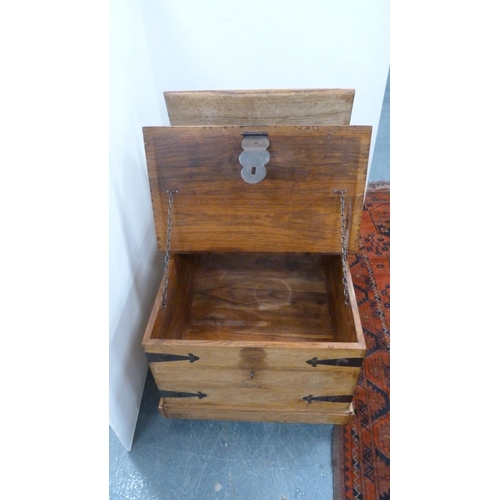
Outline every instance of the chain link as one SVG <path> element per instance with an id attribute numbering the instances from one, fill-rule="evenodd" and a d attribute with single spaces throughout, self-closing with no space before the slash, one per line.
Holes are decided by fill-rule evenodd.
<path id="1" fill-rule="evenodd" d="M 336 190 L 335 193 L 340 193 L 340 200 L 341 210 L 340 214 L 341 220 L 341 234 L 342 256 L 343 277 L 342 281 L 344 286 L 344 293 L 345 299 L 344 301 L 347 306 L 350 303 L 349 298 L 347 278 L 347 252 L 346 229 L 345 206 L 345 198 L 344 194 L 348 190 Z"/>
<path id="2" fill-rule="evenodd" d="M 164 282 L 162 304 L 162 309 L 166 307 L 167 291 L 169 275 L 170 244 L 172 224 L 173 193 L 178 193 L 178 190 L 168 190 L 169 195 L 168 206 L 167 226 L 166 241 L 165 269 L 164 270 Z"/>

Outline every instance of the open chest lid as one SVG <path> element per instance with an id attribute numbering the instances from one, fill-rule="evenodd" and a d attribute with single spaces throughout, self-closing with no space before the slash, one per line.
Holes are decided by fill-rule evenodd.
<path id="1" fill-rule="evenodd" d="M 166 249 L 170 201 L 171 205 L 170 251 L 175 253 L 206 252 L 282 252 L 338 254 L 342 252 L 342 226 L 346 234 L 347 252 L 358 251 L 359 224 L 363 203 L 372 128 L 368 126 L 224 126 L 184 127 L 143 127 L 147 163 L 158 246 L 161 251 Z M 262 177 L 262 167 L 264 177 L 254 184 L 253 179 Z"/>

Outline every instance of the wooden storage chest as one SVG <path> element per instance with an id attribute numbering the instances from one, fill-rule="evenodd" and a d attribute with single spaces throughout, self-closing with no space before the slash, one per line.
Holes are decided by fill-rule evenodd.
<path id="1" fill-rule="evenodd" d="M 174 126 L 144 128 L 145 146 L 159 250 L 168 250 L 168 262 L 142 343 L 160 394 L 160 409 L 165 417 L 340 424 L 348 423 L 353 414 L 351 402 L 366 349 L 349 270 L 342 256 L 358 250 L 358 233 L 365 186 L 371 126 Z M 244 181 L 240 161 L 244 139 L 267 136 L 269 158 L 264 179 L 254 184 Z"/>

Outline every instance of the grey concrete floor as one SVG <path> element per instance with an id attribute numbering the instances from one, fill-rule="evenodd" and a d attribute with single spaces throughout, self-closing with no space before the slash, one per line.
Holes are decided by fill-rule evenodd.
<path id="1" fill-rule="evenodd" d="M 109 433 L 109 498 L 115 500 L 210 500 L 284 500 L 301 499 L 332 500 L 334 487 L 331 464 L 332 425 L 258 423 L 219 421 L 195 421 L 165 419 L 158 411 L 159 396 L 152 376 L 148 372 L 132 450 L 127 452 L 111 429 Z M 369 178 L 369 182 L 390 181 L 390 76 L 387 85 Z"/>
<path id="2" fill-rule="evenodd" d="M 126 451 L 110 428 L 109 457 L 110 499 L 159 500 L 175 499 L 184 500 L 253 500 L 331 499 L 333 495 L 333 483 L 331 465 L 332 425 L 262 423 L 166 419 L 158 411 L 159 396 L 152 376 L 148 373 L 133 446 L 130 452 Z"/>

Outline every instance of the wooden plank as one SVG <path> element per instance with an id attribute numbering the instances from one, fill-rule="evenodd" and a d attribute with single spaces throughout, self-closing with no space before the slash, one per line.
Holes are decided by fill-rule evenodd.
<path id="1" fill-rule="evenodd" d="M 347 215 L 350 229 L 349 252 L 359 250 L 359 225 L 364 193 L 371 132 L 371 127 L 360 126 L 338 127 L 268 127 L 271 159 L 266 166 L 267 176 L 260 184 L 250 185 L 242 180 L 239 158 L 243 130 L 258 130 L 254 127 L 149 127 L 143 128 L 158 246 L 160 250 L 165 250 L 168 203 L 168 190 L 178 190 L 173 203 L 171 252 L 297 252 L 340 253 L 340 202 L 335 190 L 347 190 L 347 202 L 352 208 Z"/>
<path id="2" fill-rule="evenodd" d="M 278 125 L 349 125 L 351 116 L 355 92 L 351 89 L 299 89 L 295 90 L 251 90 L 229 91 L 187 91 L 163 92 L 171 125 L 180 126 L 191 125 L 195 126 L 212 125 L 243 125 L 247 126 Z"/>
<path id="3" fill-rule="evenodd" d="M 357 302 L 357 298 L 355 293 L 354 286 L 351 273 L 348 267 L 347 278 L 347 283 L 349 299 L 349 306 L 351 310 L 356 334 L 356 342 L 362 349 L 366 350 L 366 346 L 365 339 Z"/>
<path id="4" fill-rule="evenodd" d="M 214 366 L 200 365 L 198 361 L 191 363 L 187 361 L 150 363 L 150 367 L 159 390 L 194 393 L 200 391 L 207 395 L 198 404 L 224 404 L 239 405 L 244 404 L 254 407 L 265 407 L 269 405 L 277 405 L 293 409 L 304 408 L 308 403 L 302 399 L 308 395 L 319 396 L 330 396 L 353 395 L 360 372 L 360 367 L 340 367 L 328 366 L 322 370 L 312 367 L 307 370 L 284 369 L 280 366 L 271 365 L 267 362 L 267 368 L 258 368 L 259 362 L 248 363 L 248 367 L 224 368 Z M 178 404 L 190 404 L 190 398 L 179 398 Z M 327 403 L 334 408 L 338 408 L 349 403 Z M 313 402 L 314 406 L 323 405 L 323 402 Z"/>
<path id="5" fill-rule="evenodd" d="M 336 333 L 338 341 L 353 342 L 357 340 L 356 330 L 353 313 L 351 305 L 345 303 L 345 299 L 343 279 L 343 269 L 341 256 L 323 256 L 324 267 L 326 274 L 326 284 L 329 298 L 328 303 L 334 330 Z"/>
<path id="6" fill-rule="evenodd" d="M 183 337 L 185 339 L 229 340 L 244 339 L 264 340 L 281 339 L 312 341 L 333 341 L 331 321 L 328 309 L 324 273 L 318 255 L 270 255 L 257 253 L 253 254 L 206 254 L 200 262 L 200 268 L 189 317 Z"/>
<path id="7" fill-rule="evenodd" d="M 325 372 L 327 374 L 337 370 L 343 372 L 352 368 L 318 364 L 315 368 L 306 362 L 316 357 L 320 359 L 364 358 L 365 350 L 357 344 L 343 344 L 286 342 L 265 343 L 261 342 L 245 343 L 230 341 L 194 341 L 164 340 L 160 341 L 152 339 L 144 343 L 146 352 L 170 354 L 185 356 L 190 353 L 199 358 L 196 362 L 181 361 L 158 363 L 167 370 L 173 367 L 177 369 L 185 364 L 189 367 L 200 369 L 210 369 L 214 368 L 267 370 L 272 369 L 303 371 L 307 373 Z"/>
<path id="8" fill-rule="evenodd" d="M 187 318 L 187 313 L 189 310 L 196 282 L 196 276 L 199 266 L 200 255 L 177 255 L 173 254 L 170 259 L 169 264 L 169 277 L 166 301 L 166 307 L 162 307 L 163 300 L 164 278 L 162 281 L 153 309 L 156 314 L 155 322 L 148 326 L 146 333 L 153 338 L 161 338 L 167 331 L 170 338 L 181 338 L 184 331 Z"/>
<path id="9" fill-rule="evenodd" d="M 351 422 L 354 415 L 354 411 L 352 405 L 347 409 L 335 410 L 331 408 L 307 408 L 304 410 L 297 410 L 291 411 L 284 409 L 277 408 L 267 409 L 244 408 L 227 406 L 213 406 L 205 405 L 201 407 L 194 404 L 190 405 L 179 405 L 172 403 L 168 400 L 160 399 L 159 410 L 167 418 L 220 420 L 266 422 L 299 423 L 345 425 Z"/>
<path id="10" fill-rule="evenodd" d="M 290 342 L 328 342 L 332 340 L 331 336 L 315 332 L 321 332 L 321 325 L 309 332 L 304 331 L 299 329 L 295 330 L 290 329 L 279 331 L 271 327 L 267 333 L 262 327 L 265 322 L 259 321 L 253 324 L 247 325 L 243 328 L 236 328 L 235 325 L 231 327 L 223 327 L 206 325 L 200 326 L 196 326 L 190 325 L 185 331 L 183 335 L 183 340 L 192 340 L 199 341 L 204 340 L 208 341 L 215 340 L 238 341 L 250 341 L 264 343 L 269 341 Z"/>

